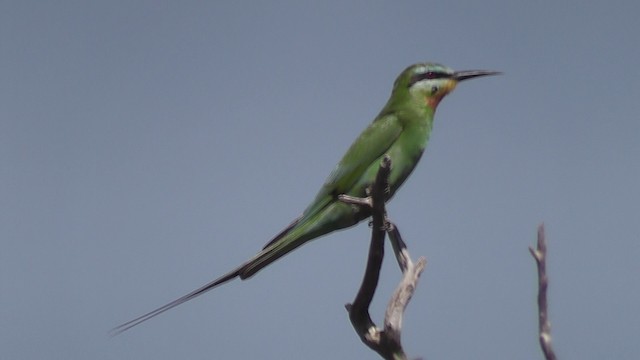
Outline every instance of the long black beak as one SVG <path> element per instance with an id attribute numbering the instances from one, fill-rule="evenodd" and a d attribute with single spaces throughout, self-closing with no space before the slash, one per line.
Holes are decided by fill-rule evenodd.
<path id="1" fill-rule="evenodd" d="M 453 77 L 455 79 L 458 81 L 461 81 L 482 76 L 495 75 L 501 74 L 502 73 L 497 71 L 475 70 L 466 70 L 464 71 L 458 71 L 454 72 Z"/>

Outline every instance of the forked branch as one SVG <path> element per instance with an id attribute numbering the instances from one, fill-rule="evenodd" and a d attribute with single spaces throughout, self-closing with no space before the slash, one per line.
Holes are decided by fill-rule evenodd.
<path id="1" fill-rule="evenodd" d="M 352 204 L 368 207 L 372 214 L 372 234 L 366 270 L 359 290 L 353 303 L 346 305 L 350 320 L 355 330 L 365 344 L 385 359 L 407 359 L 401 344 L 401 330 L 404 311 L 414 292 L 420 275 L 426 264 L 426 260 L 421 257 L 416 265 L 411 260 L 410 256 L 397 228 L 394 224 L 387 220 L 386 216 L 385 201 L 389 186 L 388 179 L 391 168 L 391 159 L 386 155 L 381 163 L 376 179 L 367 198 L 354 198 L 349 196 L 341 195 L 340 200 Z M 369 308 L 377 286 L 384 253 L 384 241 L 386 232 L 388 233 L 398 263 L 403 273 L 403 278 L 392 296 L 385 313 L 384 328 L 380 330 L 372 320 L 369 313 Z"/>

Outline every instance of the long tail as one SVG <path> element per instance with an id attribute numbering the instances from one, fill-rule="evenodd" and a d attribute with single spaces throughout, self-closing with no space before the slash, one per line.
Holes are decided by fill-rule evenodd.
<path id="1" fill-rule="evenodd" d="M 205 293 L 206 292 L 239 276 L 245 264 L 233 270 L 213 281 L 208 283 L 197 289 L 185 295 L 158 308 L 118 326 L 110 330 L 110 335 L 115 336 L 136 326 L 158 315 L 194 298 Z"/>
<path id="2" fill-rule="evenodd" d="M 243 280 L 252 276 L 265 267 L 308 241 L 338 229 L 356 224 L 353 222 L 335 223 L 335 219 L 323 218 L 323 215 L 308 217 L 302 217 L 297 219 L 276 236 L 256 255 L 236 268 L 218 278 L 187 294 L 158 308 L 114 328 L 110 330 L 110 335 L 115 336 L 154 317 L 209 291 L 237 277 Z M 333 209 L 328 213 L 341 211 L 337 209 Z"/>
<path id="3" fill-rule="evenodd" d="M 287 241 L 283 244 L 280 240 L 286 237 L 290 239 L 292 234 L 290 234 L 291 230 L 295 229 L 299 220 L 296 220 L 275 237 L 255 256 L 236 268 L 216 279 L 185 295 L 158 308 L 120 325 L 110 330 L 110 335 L 115 336 L 171 309 L 205 293 L 239 276 L 243 280 L 253 275 L 258 271 L 302 244 L 302 242 L 292 241 Z"/>

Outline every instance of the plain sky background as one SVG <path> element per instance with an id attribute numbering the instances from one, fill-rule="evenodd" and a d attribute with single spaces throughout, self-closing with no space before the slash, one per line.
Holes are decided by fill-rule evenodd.
<path id="1" fill-rule="evenodd" d="M 365 224 L 309 243 L 246 282 L 235 281 L 112 339 L 107 330 L 180 296 L 246 260 L 303 210 L 348 146 L 384 105 L 396 75 L 412 62 L 437 61 L 457 69 L 499 69 L 505 75 L 464 82 L 440 104 L 428 149 L 416 171 L 390 204 L 389 213 L 399 226 L 414 258 L 424 254 L 429 262 L 406 314 L 402 339 L 409 354 L 430 359 L 542 359 L 537 342 L 536 267 L 526 247 L 534 244 L 537 224 L 545 221 L 549 244 L 550 306 L 554 344 L 560 359 L 638 359 L 640 355 L 640 48 L 640 3 L 631 0 L 607 2 L 566 1 L 359 2 L 268 2 L 56 1 L 2 1 L 0 10 L 0 359 L 373 359 L 378 357 L 359 341 L 342 306 L 354 298 L 364 269 L 370 232 Z M 392 258 L 387 257 L 372 313 L 378 322 L 400 274 Z"/>

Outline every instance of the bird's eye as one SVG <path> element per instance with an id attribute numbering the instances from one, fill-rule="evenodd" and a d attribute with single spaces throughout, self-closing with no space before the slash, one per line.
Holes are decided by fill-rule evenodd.
<path id="1" fill-rule="evenodd" d="M 432 94 L 436 94 L 438 91 L 439 90 L 437 86 L 432 86 L 431 90 Z"/>
<path id="2" fill-rule="evenodd" d="M 426 72 L 413 75 L 409 82 L 409 86 L 411 86 L 416 83 L 423 80 L 429 80 L 436 79 L 449 78 L 453 75 L 447 73 L 441 72 L 432 71 L 428 71 Z"/>

